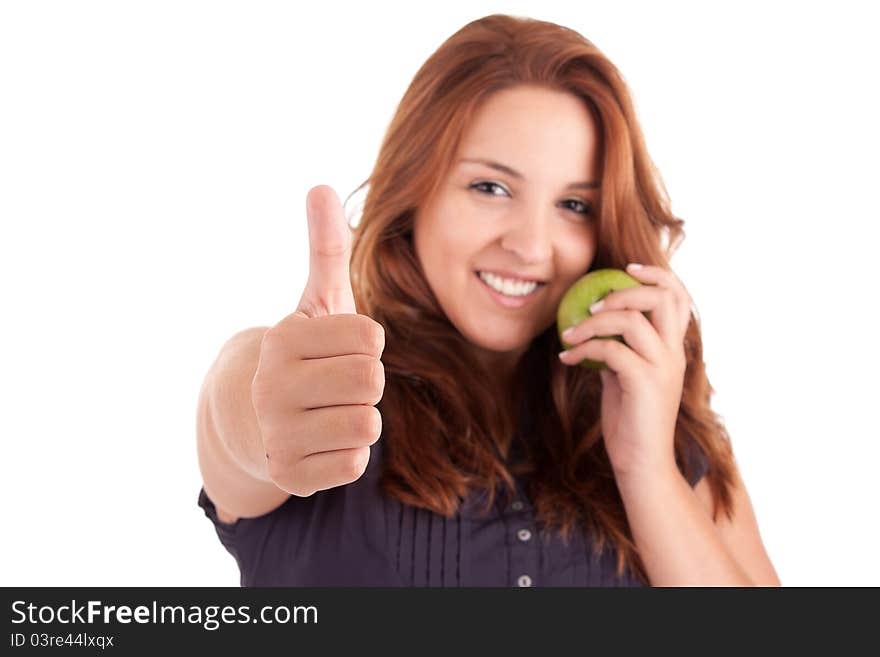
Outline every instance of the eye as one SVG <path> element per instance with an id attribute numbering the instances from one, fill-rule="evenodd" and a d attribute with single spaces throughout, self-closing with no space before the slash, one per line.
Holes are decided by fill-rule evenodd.
<path id="1" fill-rule="evenodd" d="M 573 210 L 588 217 L 593 214 L 593 208 L 592 203 L 587 203 L 580 201 L 576 199 L 569 199 L 563 203 L 574 203 L 580 206 L 584 206 L 582 210 Z"/>
<path id="2" fill-rule="evenodd" d="M 477 189 L 483 193 L 495 196 L 497 194 L 492 194 L 491 192 L 487 192 L 480 188 L 487 186 L 491 186 L 500 189 L 504 190 L 505 189 L 495 182 L 484 181 L 482 182 L 478 182 L 471 185 L 471 188 Z"/>
<path id="3" fill-rule="evenodd" d="M 579 207 L 577 209 L 569 207 L 573 212 L 586 216 L 593 216 L 593 203 L 581 201 L 577 199 L 568 199 L 562 203 L 565 204 L 572 203 Z M 485 187 L 496 188 L 506 191 L 502 186 L 497 183 L 489 181 L 482 181 L 472 184 L 470 187 L 479 191 L 483 194 L 498 196 L 490 191 L 485 191 Z"/>

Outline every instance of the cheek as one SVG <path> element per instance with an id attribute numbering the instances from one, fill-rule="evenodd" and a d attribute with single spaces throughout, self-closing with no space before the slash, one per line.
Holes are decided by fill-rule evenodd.
<path id="1" fill-rule="evenodd" d="M 594 226 L 588 229 L 582 230 L 571 236 L 559 246 L 560 260 L 566 274 L 576 275 L 585 273 L 589 268 L 594 258 L 596 251 L 596 230 Z"/>
<path id="2" fill-rule="evenodd" d="M 425 245 L 433 250 L 442 259 L 440 263 L 444 268 L 451 264 L 470 263 L 489 241 L 489 237 L 481 233 L 481 222 L 465 212 L 451 209 L 436 222 L 430 236 L 431 244 Z"/>
<path id="3" fill-rule="evenodd" d="M 556 291 L 559 297 L 579 278 L 588 272 L 595 256 L 596 250 L 596 244 L 591 232 L 587 235 L 579 234 L 558 246 L 556 259 L 559 285 Z"/>
<path id="4" fill-rule="evenodd" d="M 429 282 L 439 297 L 445 297 L 444 290 L 454 295 L 459 294 L 451 291 L 469 283 L 470 270 L 476 261 L 481 237 L 475 234 L 473 221 L 463 212 L 456 212 L 455 207 L 447 206 L 433 215 L 420 218 L 425 220 L 416 226 L 414 241 L 418 256 Z"/>

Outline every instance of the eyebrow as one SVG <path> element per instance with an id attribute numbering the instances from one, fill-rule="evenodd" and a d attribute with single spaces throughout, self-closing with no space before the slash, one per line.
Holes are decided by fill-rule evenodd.
<path id="1" fill-rule="evenodd" d="M 466 162 L 482 164 L 507 174 L 517 179 L 524 180 L 524 175 L 505 165 L 492 160 L 481 158 L 462 158 L 459 162 Z M 584 181 L 582 182 L 574 182 L 569 184 L 565 189 L 599 189 L 599 183 L 595 181 Z"/>

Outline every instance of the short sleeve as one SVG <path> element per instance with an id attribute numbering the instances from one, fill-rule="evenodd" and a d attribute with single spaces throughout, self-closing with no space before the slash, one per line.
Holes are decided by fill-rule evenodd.
<path id="1" fill-rule="evenodd" d="M 233 523 L 226 523 L 220 520 L 217 514 L 216 508 L 213 502 L 207 495 L 203 485 L 199 491 L 198 501 L 198 505 L 203 509 L 206 516 L 211 520 L 220 541 L 241 566 L 241 560 L 239 550 L 236 539 L 237 529 L 242 519 L 237 520 Z"/>
<path id="2" fill-rule="evenodd" d="M 709 467 L 708 459 L 700 446 L 693 440 L 687 452 L 688 464 L 688 474 L 687 479 L 692 488 L 695 487 L 708 471 Z"/>
<path id="3" fill-rule="evenodd" d="M 309 527 L 315 500 L 311 498 L 299 500 L 298 504 L 293 503 L 293 496 L 274 509 L 260 516 L 238 518 L 232 523 L 225 523 L 219 519 L 215 505 L 202 486 L 198 496 L 198 504 L 212 524 L 221 543 L 236 561 L 240 574 L 240 582 L 242 587 L 271 585 L 285 574 L 280 570 L 291 562 L 290 555 L 311 548 L 308 544 L 302 549 L 303 542 L 310 539 L 309 532 L 303 529 Z"/>

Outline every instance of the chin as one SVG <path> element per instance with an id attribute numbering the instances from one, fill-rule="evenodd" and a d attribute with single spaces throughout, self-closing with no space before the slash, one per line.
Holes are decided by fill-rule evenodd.
<path id="1" fill-rule="evenodd" d="M 484 336 L 477 336 L 469 337 L 469 341 L 474 345 L 485 350 L 499 353 L 506 353 L 515 352 L 527 348 L 533 338 L 528 335 L 522 335 L 496 336 L 498 335 L 487 338 Z"/>

